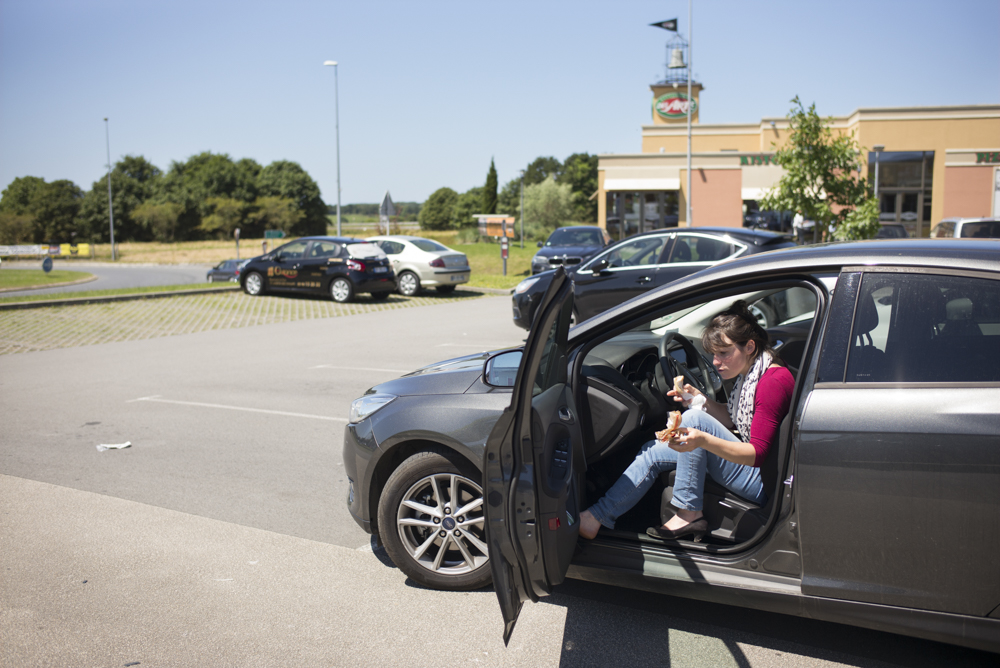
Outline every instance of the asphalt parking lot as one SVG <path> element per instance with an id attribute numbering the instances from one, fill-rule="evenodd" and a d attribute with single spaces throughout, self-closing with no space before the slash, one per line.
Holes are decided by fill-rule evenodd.
<path id="1" fill-rule="evenodd" d="M 144 666 L 465 665 L 876 666 L 987 665 L 993 657 L 948 646 L 846 627 L 571 581 L 539 604 L 526 605 L 509 647 L 503 647 L 501 618 L 493 592 L 447 593 L 420 589 L 394 568 L 347 515 L 341 457 L 342 434 L 350 402 L 372 385 L 431 362 L 483 350 L 518 345 L 526 334 L 511 323 L 509 297 L 487 296 L 412 304 L 418 308 L 377 309 L 228 328 L 174 329 L 172 333 L 0 356 L 0 560 L 5 572 L 0 588 L 0 665 Z M 288 299 L 289 312 L 329 301 Z M 132 317 L 119 313 L 105 318 L 127 328 Z M 98 452 L 97 445 L 126 443 L 131 447 Z"/>

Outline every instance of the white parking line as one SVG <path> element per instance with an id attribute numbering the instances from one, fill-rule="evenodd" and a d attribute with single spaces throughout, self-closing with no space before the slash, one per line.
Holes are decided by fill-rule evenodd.
<path id="1" fill-rule="evenodd" d="M 401 374 L 410 373 L 413 369 L 406 370 L 377 368 L 352 367 L 338 366 L 325 364 L 314 366 L 309 368 L 314 369 L 329 369 L 346 370 L 369 371 L 378 372 L 397 373 Z"/>
<path id="2" fill-rule="evenodd" d="M 142 401 L 146 401 L 179 405 L 232 410 L 302 418 L 324 420 L 329 421 L 348 422 L 346 418 L 333 417 L 280 411 L 265 409 L 196 402 L 163 399 L 158 395 L 148 396 L 126 401 L 128 403 Z"/>

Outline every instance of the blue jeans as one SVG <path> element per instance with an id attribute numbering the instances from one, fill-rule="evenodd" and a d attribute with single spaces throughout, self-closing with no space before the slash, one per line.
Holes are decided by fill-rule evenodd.
<path id="1" fill-rule="evenodd" d="M 672 504 L 677 508 L 695 511 L 703 510 L 705 475 L 710 475 L 715 481 L 741 497 L 761 505 L 766 502 L 767 496 L 763 489 L 759 468 L 733 463 L 701 448 L 683 453 L 673 450 L 665 443 L 654 440 L 645 443 L 634 461 L 599 502 L 590 508 L 591 513 L 607 528 L 613 529 L 616 519 L 633 507 L 650 488 L 658 475 L 663 472 L 677 468 Z M 681 426 L 694 428 L 726 440 L 738 442 L 737 438 L 715 418 L 700 410 L 688 410 L 683 413 Z"/>

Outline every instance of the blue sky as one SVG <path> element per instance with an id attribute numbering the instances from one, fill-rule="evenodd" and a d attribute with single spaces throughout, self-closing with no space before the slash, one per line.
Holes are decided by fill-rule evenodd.
<path id="1" fill-rule="evenodd" d="M 0 188 L 20 175 L 72 180 L 86 190 L 103 175 L 106 159 L 104 117 L 109 117 L 112 160 L 139 153 L 166 171 L 172 162 L 206 150 L 265 163 L 280 159 L 297 161 L 316 179 L 328 204 L 336 202 L 333 68 L 321 65 L 327 58 L 339 61 L 342 203 L 374 202 L 389 188 L 396 201 L 422 200 L 442 185 L 461 191 L 483 183 L 492 157 L 502 184 L 538 155 L 639 152 L 641 124 L 650 122 L 650 84 L 664 76 L 668 33 L 647 24 L 675 17 L 687 33 L 687 2 L 424 1 L 241 2 L 112 0 L 3 0 L 0 4 Z M 793 95 L 815 104 L 822 115 L 842 115 L 861 107 L 1000 103 L 1000 3 L 995 0 L 806 2 L 694 1 L 693 72 L 702 83 L 701 120 L 706 123 L 749 122 L 786 113 Z"/>

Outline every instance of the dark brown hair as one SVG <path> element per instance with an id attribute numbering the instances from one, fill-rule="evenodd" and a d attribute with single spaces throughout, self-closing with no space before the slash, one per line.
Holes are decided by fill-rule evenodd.
<path id="1" fill-rule="evenodd" d="M 743 347 L 752 339 L 755 343 L 755 351 L 753 358 L 754 362 L 761 352 L 765 350 L 771 354 L 774 363 L 784 367 L 784 363 L 771 347 L 767 333 L 750 311 L 745 301 L 737 300 L 727 310 L 715 316 L 706 328 L 702 336 L 702 344 L 705 351 L 712 354 L 726 345 L 722 337 L 726 337 L 731 341 Z"/>

